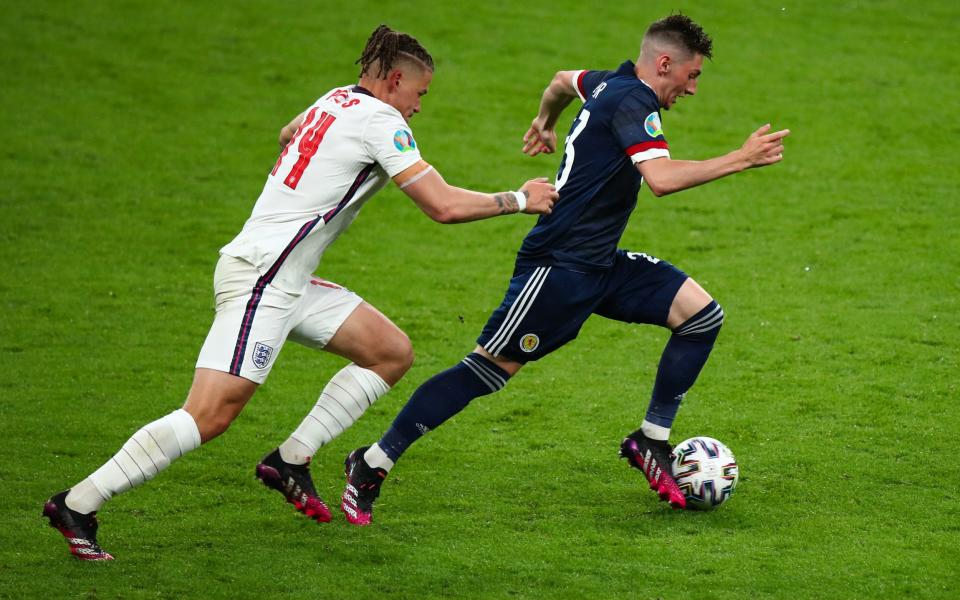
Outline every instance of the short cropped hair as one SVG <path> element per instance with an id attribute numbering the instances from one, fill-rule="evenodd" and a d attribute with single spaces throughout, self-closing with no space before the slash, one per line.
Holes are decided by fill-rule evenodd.
<path id="1" fill-rule="evenodd" d="M 377 78 L 382 78 L 404 58 L 413 59 L 422 64 L 427 70 L 434 71 L 434 62 L 431 56 L 423 46 L 414 38 L 410 35 L 392 30 L 388 26 L 380 24 L 369 37 L 361 57 L 355 62 L 361 65 L 360 77 L 366 75 L 373 64 L 377 62 Z"/>
<path id="2" fill-rule="evenodd" d="M 673 14 L 651 24 L 644 35 L 644 40 L 652 40 L 658 42 L 663 42 L 674 45 L 686 50 L 692 54 L 697 53 L 707 58 L 712 58 L 712 40 L 709 35 L 704 32 L 702 28 L 687 16 L 682 14 Z"/>

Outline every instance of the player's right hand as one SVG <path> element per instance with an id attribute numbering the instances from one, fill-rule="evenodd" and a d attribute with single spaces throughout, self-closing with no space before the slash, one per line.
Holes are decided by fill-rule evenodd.
<path id="1" fill-rule="evenodd" d="M 523 139 L 524 143 L 523 152 L 530 156 L 535 156 L 540 153 L 544 153 L 549 154 L 555 152 L 557 139 L 556 132 L 552 129 L 545 128 L 539 119 L 535 119 L 528 130 Z"/>
<path id="2" fill-rule="evenodd" d="M 549 179 L 541 177 L 527 181 L 519 190 L 527 194 L 527 203 L 526 207 L 522 212 L 529 214 L 551 214 L 554 203 L 558 200 L 559 195 L 554 185 L 548 182 Z"/>

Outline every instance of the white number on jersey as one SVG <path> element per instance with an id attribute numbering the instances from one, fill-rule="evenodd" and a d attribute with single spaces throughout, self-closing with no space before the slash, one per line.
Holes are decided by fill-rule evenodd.
<path id="1" fill-rule="evenodd" d="M 627 252 L 626 254 L 628 258 L 632 260 L 636 260 L 640 258 L 644 259 L 653 264 L 658 264 L 661 259 L 651 256 L 645 253 L 639 252 Z"/>
<path id="2" fill-rule="evenodd" d="M 583 108 L 578 118 L 579 122 L 565 142 L 565 153 L 563 167 L 562 171 L 557 179 L 555 186 L 558 192 L 566 182 L 571 172 L 575 156 L 574 142 L 586 126 L 590 116 L 590 112 Z"/>

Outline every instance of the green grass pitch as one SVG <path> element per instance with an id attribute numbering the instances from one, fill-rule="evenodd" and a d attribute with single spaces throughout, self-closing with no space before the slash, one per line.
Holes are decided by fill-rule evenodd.
<path id="1" fill-rule="evenodd" d="M 104 2 L 6 2 L 0 22 L 0 269 L 0 597 L 19 598 L 755 598 L 960 598 L 960 469 L 958 465 L 960 241 L 957 21 L 960 9 L 954 1 L 571 2 Z M 669 259 L 699 280 L 724 306 L 728 318 L 711 360 L 680 412 L 673 441 L 702 433 L 727 442 L 741 463 L 741 483 L 730 503 L 714 513 L 670 512 L 616 456 L 618 442 L 641 421 L 665 331 L 592 319 L 577 341 L 523 371 L 502 393 L 484 398 L 412 447 L 385 485 L 372 528 L 352 528 L 340 517 L 321 527 L 296 514 L 252 478 L 255 461 L 292 431 L 342 360 L 288 345 L 268 382 L 225 436 L 178 462 L 155 480 L 110 502 L 102 513 L 100 540 L 119 560 L 105 565 L 79 564 L 39 515 L 45 497 L 89 475 L 141 426 L 181 405 L 212 314 L 212 273 L 218 249 L 240 229 L 275 159 L 278 129 L 325 90 L 356 79 L 355 61 L 369 32 L 381 21 L 416 35 L 437 59 L 436 78 L 413 127 L 425 156 L 453 184 L 496 192 L 556 170 L 559 156 L 523 157 L 520 139 L 552 74 L 559 69 L 610 68 L 635 55 L 645 24 L 679 8 L 701 23 L 716 41 L 697 94 L 663 116 L 675 158 L 704 158 L 728 152 L 765 121 L 791 130 L 785 162 L 658 200 L 645 190 L 621 246 Z M 314 476 L 321 494 L 334 506 L 342 488 L 342 459 L 349 450 L 376 439 L 420 382 L 463 357 L 506 287 L 515 250 L 534 218 L 524 215 L 459 226 L 434 225 L 392 186 L 377 197 L 323 259 L 322 275 L 356 290 L 409 333 L 418 356 L 412 371 L 354 427 L 315 457 Z"/>

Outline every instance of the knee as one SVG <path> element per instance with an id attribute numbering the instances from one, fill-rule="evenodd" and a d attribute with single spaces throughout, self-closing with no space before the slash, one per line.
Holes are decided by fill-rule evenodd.
<path id="1" fill-rule="evenodd" d="M 398 381 L 410 369 L 414 362 L 415 356 L 412 344 L 407 336 L 403 331 L 398 329 L 396 333 L 391 338 L 384 346 L 384 362 L 388 363 Z"/>
<path id="2" fill-rule="evenodd" d="M 184 408 L 193 417 L 200 435 L 201 443 L 205 443 L 217 437 L 227 431 L 234 419 L 235 415 L 234 411 L 219 411 L 200 408 L 193 406 L 188 406 Z"/>
<path id="3" fill-rule="evenodd" d="M 360 366 L 374 371 L 391 386 L 397 383 L 411 367 L 414 361 L 414 351 L 408 336 L 398 328 L 393 328 L 379 336 L 375 348 L 370 349 L 362 361 L 355 359 L 354 362 Z"/>
<path id="4" fill-rule="evenodd" d="M 673 330 L 673 334 L 683 336 L 689 339 L 696 339 L 710 341 L 715 340 L 718 335 L 725 318 L 725 314 L 722 308 L 715 300 L 711 300 L 706 306 L 689 319 Z"/>
<path id="5" fill-rule="evenodd" d="M 200 435 L 201 443 L 205 443 L 226 432 L 232 423 L 241 411 L 246 401 L 244 397 L 237 398 L 222 394 L 191 394 L 183 408 L 194 420 Z"/>
<path id="6" fill-rule="evenodd" d="M 213 439 L 226 432 L 234 420 L 223 415 L 213 415 L 202 424 L 197 424 L 201 435 L 201 439 L 204 443 Z"/>

